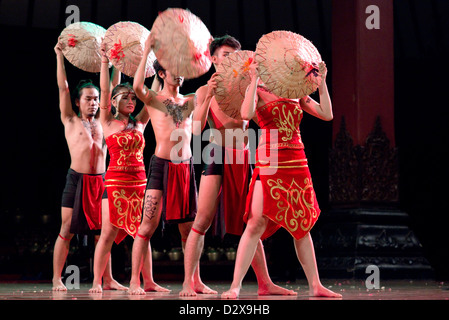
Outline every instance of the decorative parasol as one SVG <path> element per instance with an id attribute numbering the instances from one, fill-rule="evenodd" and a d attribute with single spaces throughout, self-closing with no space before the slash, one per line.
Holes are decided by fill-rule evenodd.
<path id="1" fill-rule="evenodd" d="M 245 96 L 246 90 L 251 81 L 249 73 L 249 67 L 253 60 L 255 53 L 251 51 L 243 50 L 229 54 L 226 58 L 225 57 L 217 69 L 217 75 L 216 77 L 217 87 L 215 91 L 215 98 L 219 106 L 220 110 L 230 117 L 240 121 L 241 119 L 240 109 Z"/>
<path id="2" fill-rule="evenodd" d="M 163 68 L 178 76 L 182 76 L 187 79 L 196 78 L 206 73 L 210 68 L 212 63 L 210 59 L 209 45 L 211 40 L 213 39 L 204 23 L 196 16 L 187 10 L 178 8 L 170 8 L 160 13 L 154 22 L 151 31 L 154 38 L 154 45 L 153 50 L 158 61 Z"/>
<path id="3" fill-rule="evenodd" d="M 100 72 L 101 66 L 101 60 L 100 45 L 106 31 L 103 27 L 89 22 L 77 22 L 67 26 L 61 33 L 59 38 L 62 45 L 62 51 L 65 57 L 71 64 L 80 69 L 89 72 L 95 73 Z"/>
<path id="4" fill-rule="evenodd" d="M 146 40 L 150 34 L 150 31 L 138 23 L 129 21 L 122 21 L 110 26 L 106 31 L 104 39 L 105 42 L 106 54 L 112 65 L 124 74 L 133 78 L 142 58 Z M 155 73 L 153 62 L 157 59 L 151 51 L 146 62 L 145 77 L 152 77 Z"/>
<path id="5" fill-rule="evenodd" d="M 314 45 L 304 37 L 298 34 L 288 31 L 274 31 L 261 37 L 256 46 L 256 61 L 258 62 L 260 78 L 271 92 L 281 97 L 292 99 L 298 99 L 313 93 L 320 85 L 322 77 L 319 71 L 319 63 L 322 62 L 320 54 Z"/>

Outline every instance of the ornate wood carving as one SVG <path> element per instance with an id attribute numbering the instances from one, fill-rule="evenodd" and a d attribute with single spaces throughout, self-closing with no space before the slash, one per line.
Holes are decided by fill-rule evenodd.
<path id="1" fill-rule="evenodd" d="M 347 131 L 344 116 L 341 122 L 341 126 L 334 143 L 334 147 L 330 150 L 329 173 L 330 202 L 333 204 L 358 204 L 362 203 L 391 204 L 398 202 L 398 157 L 396 148 L 390 148 L 390 142 L 383 131 L 381 126 L 380 117 L 377 118 L 373 130 L 367 138 L 364 146 L 358 145 L 353 146 L 353 140 L 349 132 Z"/>

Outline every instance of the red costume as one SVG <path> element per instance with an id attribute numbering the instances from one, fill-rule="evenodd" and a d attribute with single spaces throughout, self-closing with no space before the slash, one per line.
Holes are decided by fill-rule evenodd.
<path id="1" fill-rule="evenodd" d="M 143 160 L 143 152 L 145 145 L 144 135 L 138 130 L 132 129 L 123 131 L 110 135 L 105 139 L 107 144 L 110 156 L 110 162 L 105 177 L 105 186 L 107 190 L 111 224 L 120 229 L 114 242 L 119 243 L 129 234 L 134 238 L 140 225 L 142 208 L 145 191 L 146 181 L 145 167 Z"/>
<path id="2" fill-rule="evenodd" d="M 101 229 L 101 201 L 104 190 L 103 179 L 104 174 L 85 174 L 79 173 L 70 168 L 66 178 L 66 184 L 63 192 L 62 201 L 62 207 L 72 208 L 73 212 L 70 229 L 70 233 L 83 234 L 88 234 L 90 230 L 97 230 Z"/>
<path id="3" fill-rule="evenodd" d="M 299 239 L 306 235 L 317 221 L 320 211 L 314 190 L 300 134 L 299 126 L 304 112 L 297 101 L 280 98 L 256 109 L 259 125 L 262 130 L 256 155 L 256 167 L 254 171 L 246 204 L 245 221 L 247 220 L 251 205 L 253 191 L 256 180 L 259 176 L 262 183 L 263 193 L 263 215 L 270 219 L 261 239 L 265 239 L 275 233 L 280 227 L 284 227 L 295 239 Z"/>
<path id="4" fill-rule="evenodd" d="M 222 181 L 222 197 L 224 205 L 224 217 L 226 233 L 237 235 L 242 235 L 244 227 L 244 222 L 242 218 L 245 207 L 245 199 L 248 193 L 250 174 L 252 169 L 249 163 L 249 149 L 242 150 L 236 149 L 224 148 L 225 152 Z"/>

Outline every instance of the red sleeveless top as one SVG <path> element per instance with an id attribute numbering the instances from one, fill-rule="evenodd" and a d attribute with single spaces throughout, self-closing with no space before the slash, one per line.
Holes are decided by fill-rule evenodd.
<path id="1" fill-rule="evenodd" d="M 145 140 L 141 131 L 133 129 L 131 130 L 126 130 L 110 135 L 105 139 L 110 156 L 110 160 L 108 168 L 108 171 L 145 171 L 145 166 L 143 160 L 143 152 L 145 145 Z"/>
<path id="2" fill-rule="evenodd" d="M 118 244 L 128 235 L 135 237 L 141 222 L 141 215 L 146 183 L 146 178 L 145 167 L 143 159 L 143 152 L 145 145 L 145 141 L 142 132 L 134 129 L 127 129 L 108 136 L 105 140 L 109 150 L 110 162 L 105 177 L 105 186 L 107 190 L 108 196 L 110 220 L 111 224 L 120 229 L 115 240 Z"/>
<path id="3" fill-rule="evenodd" d="M 287 148 L 300 149 L 304 149 L 304 145 L 301 138 L 299 126 L 303 116 L 303 111 L 297 101 L 282 98 L 271 102 L 257 109 L 256 112 L 262 133 L 259 142 L 259 148 L 264 147 L 270 149 L 282 149 Z"/>

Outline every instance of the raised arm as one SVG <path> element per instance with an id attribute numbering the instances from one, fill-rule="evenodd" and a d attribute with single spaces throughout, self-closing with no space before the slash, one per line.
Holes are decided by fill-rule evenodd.
<path id="1" fill-rule="evenodd" d="M 149 106 L 148 104 L 144 102 L 144 104 L 142 108 L 136 117 L 136 120 L 140 122 L 146 127 L 146 126 L 150 119 L 150 115 L 149 110 L 148 111 Z M 159 91 L 161 86 L 159 81 L 157 80 L 157 76 L 154 76 L 154 78 L 151 91 L 155 91 L 155 92 Z M 155 90 L 152 89 L 154 88 Z"/>
<path id="2" fill-rule="evenodd" d="M 258 101 L 257 87 L 259 80 L 259 76 L 257 68 L 258 66 L 255 60 L 251 63 L 249 72 L 251 79 L 251 81 L 247 88 L 244 100 L 241 107 L 241 116 L 243 120 L 251 120 L 255 116 L 255 112 Z"/>
<path id="3" fill-rule="evenodd" d="M 157 76 L 155 75 L 152 83 L 151 90 L 155 92 L 159 92 L 162 88 L 162 85 Z"/>
<path id="4" fill-rule="evenodd" d="M 62 51 L 62 46 L 58 38 L 58 42 L 54 49 L 56 54 L 57 66 L 57 83 L 59 90 L 59 104 L 61 115 L 61 120 L 64 124 L 68 120 L 72 119 L 76 115 L 72 107 L 69 88 L 65 69 L 64 62 L 64 57 Z"/>
<path id="5" fill-rule="evenodd" d="M 100 89 L 101 93 L 100 106 L 100 120 L 103 125 L 108 124 L 112 121 L 113 117 L 111 110 L 111 84 L 109 72 L 109 61 L 105 53 L 105 43 L 103 42 L 101 46 L 102 60 L 101 64 L 100 77 Z"/>
<path id="6" fill-rule="evenodd" d="M 145 72 L 146 62 L 151 51 L 152 46 L 152 39 L 151 34 L 146 41 L 144 50 L 143 55 L 135 74 L 133 84 L 133 88 L 138 98 L 146 105 L 150 105 L 152 100 L 156 96 L 156 92 L 147 88 L 145 85 Z"/>
<path id="7" fill-rule="evenodd" d="M 121 80 L 121 72 L 117 69 L 114 67 L 112 67 L 111 77 L 110 82 L 110 92 L 112 92 L 115 87 L 119 84 L 120 84 Z"/>
<path id="8" fill-rule="evenodd" d="M 312 99 L 308 96 L 301 98 L 300 102 L 301 106 L 305 111 L 314 116 L 325 121 L 329 121 L 333 119 L 332 105 L 326 82 L 327 70 L 325 63 L 321 62 L 319 66 L 322 76 L 322 80 L 320 85 L 318 89 L 320 102 L 318 103 Z"/>
<path id="9" fill-rule="evenodd" d="M 214 95 L 217 84 L 215 79 L 217 74 L 218 73 L 214 73 L 208 81 L 207 86 L 203 86 L 198 89 L 195 94 L 194 102 L 193 121 L 193 134 L 200 135 L 206 124 L 211 101 Z"/>
<path id="10" fill-rule="evenodd" d="M 139 113 L 136 117 L 136 119 L 144 124 L 145 127 L 148 122 L 149 122 L 150 118 L 149 109 L 148 111 L 149 106 L 148 104 L 144 104 L 144 105 Z M 153 83 L 152 81 L 151 91 L 158 92 L 160 91 L 162 86 L 157 76 L 154 76 Z"/>
<path id="11" fill-rule="evenodd" d="M 141 122 L 146 126 L 150 119 L 150 115 L 148 110 L 149 106 L 148 104 L 144 104 L 144 106 L 136 117 L 136 121 L 137 120 Z M 158 92 L 162 89 L 162 85 L 158 79 L 158 78 L 155 74 L 152 84 L 150 93 L 152 91 L 156 93 L 157 92 Z"/>

